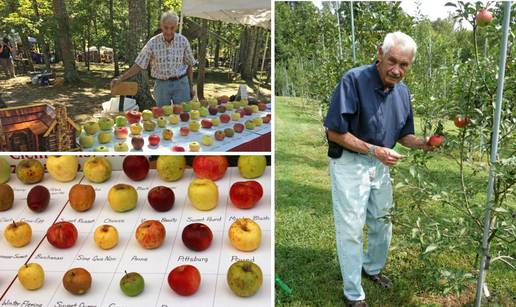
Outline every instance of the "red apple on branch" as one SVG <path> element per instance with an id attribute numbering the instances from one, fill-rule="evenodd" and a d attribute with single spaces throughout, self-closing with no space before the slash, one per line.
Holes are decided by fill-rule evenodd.
<path id="1" fill-rule="evenodd" d="M 478 26 L 483 27 L 488 25 L 492 22 L 493 16 L 491 12 L 486 9 L 481 9 L 477 14 L 475 18 L 478 25 Z"/>

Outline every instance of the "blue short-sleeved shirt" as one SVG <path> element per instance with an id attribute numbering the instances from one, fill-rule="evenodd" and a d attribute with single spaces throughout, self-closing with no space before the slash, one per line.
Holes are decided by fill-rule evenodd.
<path id="1" fill-rule="evenodd" d="M 409 91 L 406 85 L 402 82 L 395 84 L 386 94 L 375 63 L 355 68 L 345 73 L 333 94 L 329 109 L 324 123 L 325 127 L 339 133 L 349 132 L 358 138 L 368 143 L 384 147 L 393 148 L 398 140 L 405 135 L 414 134 L 413 114 Z"/>

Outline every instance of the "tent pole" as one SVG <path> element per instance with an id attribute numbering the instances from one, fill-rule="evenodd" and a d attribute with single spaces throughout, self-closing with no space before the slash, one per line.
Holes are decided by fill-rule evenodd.
<path id="1" fill-rule="evenodd" d="M 483 289 L 485 285 L 485 271 L 488 263 L 489 249 L 489 244 L 488 239 L 490 234 L 491 212 L 493 204 L 493 197 L 495 174 L 494 164 L 497 162 L 499 132 L 501 113 L 501 107 L 503 95 L 504 82 L 506 61 L 507 47 L 511 8 L 511 1 L 506 1 L 503 3 L 504 11 L 501 46 L 499 58 L 499 68 L 497 89 L 495 107 L 495 116 L 493 126 L 492 144 L 491 149 L 489 169 L 488 187 L 486 201 L 482 244 L 481 249 L 481 258 L 476 290 L 475 306 L 480 307 L 483 294 Z"/>
<path id="2" fill-rule="evenodd" d="M 182 34 L 184 14 L 182 13 L 184 12 L 180 12 L 180 22 L 179 29 L 179 33 Z"/>

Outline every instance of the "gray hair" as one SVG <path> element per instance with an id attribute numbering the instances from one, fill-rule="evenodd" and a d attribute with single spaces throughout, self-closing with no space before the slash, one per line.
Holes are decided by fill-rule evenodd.
<path id="1" fill-rule="evenodd" d="M 388 33 L 385 37 L 381 48 L 384 54 L 388 53 L 391 47 L 396 46 L 401 52 L 412 53 L 412 61 L 414 61 L 416 54 L 417 49 L 417 45 L 413 39 L 408 35 L 402 32 L 398 31 L 396 32 Z"/>
<path id="2" fill-rule="evenodd" d="M 168 20 L 170 20 L 174 22 L 178 23 L 179 19 L 177 14 L 173 11 L 170 10 L 170 11 L 163 12 L 160 19 L 160 23 L 162 23 Z"/>

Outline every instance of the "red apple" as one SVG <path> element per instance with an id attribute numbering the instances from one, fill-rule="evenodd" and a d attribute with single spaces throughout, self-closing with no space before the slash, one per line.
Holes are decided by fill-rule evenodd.
<path id="1" fill-rule="evenodd" d="M 72 223 L 68 222 L 57 222 L 50 227 L 47 231 L 47 239 L 50 244 L 57 248 L 64 249 L 72 247 L 76 243 L 78 235 L 78 232 L 76 228 Z"/>
<path id="2" fill-rule="evenodd" d="M 190 249 L 194 251 L 203 251 L 207 249 L 211 244 L 213 237 L 212 231 L 210 229 L 207 225 L 200 223 L 194 223 L 190 224 L 183 229 L 182 236 L 182 240 L 185 246 Z"/>
<path id="3" fill-rule="evenodd" d="M 244 111 L 245 115 L 252 115 L 253 111 L 252 113 L 252 108 L 249 106 L 248 106 L 244 108 Z"/>
<path id="4" fill-rule="evenodd" d="M 238 111 L 240 114 L 241 118 L 245 117 L 246 113 L 244 109 L 239 109 Z"/>
<path id="5" fill-rule="evenodd" d="M 188 112 L 182 112 L 180 115 L 180 117 L 181 121 L 185 122 L 189 121 L 190 117 L 190 116 Z"/>
<path id="6" fill-rule="evenodd" d="M 166 234 L 166 230 L 162 223 L 156 220 L 147 220 L 138 226 L 136 230 L 135 235 L 136 239 L 141 246 L 146 249 L 154 249 L 159 247 L 163 242 L 165 238 Z"/>
<path id="7" fill-rule="evenodd" d="M 244 125 L 240 123 L 235 123 L 233 127 L 234 131 L 238 133 L 242 133 L 244 131 L 245 127 Z"/>
<path id="8" fill-rule="evenodd" d="M 229 97 L 226 95 L 222 95 L 224 96 L 221 96 L 217 98 L 218 104 L 227 103 L 229 101 Z"/>
<path id="9" fill-rule="evenodd" d="M 50 194 L 47 188 L 43 186 L 39 185 L 32 187 L 28 194 L 27 199 L 27 204 L 29 208 L 33 211 L 37 212 L 41 212 L 45 210 L 48 206 L 50 199 Z"/>
<path id="10" fill-rule="evenodd" d="M 115 130 L 115 137 L 118 139 L 124 139 L 128 137 L 129 131 L 127 127 L 116 127 Z"/>
<path id="11" fill-rule="evenodd" d="M 187 136 L 189 133 L 189 128 L 187 127 L 181 127 L 180 130 L 180 135 L 183 136 Z"/>
<path id="12" fill-rule="evenodd" d="M 158 146 L 159 142 L 160 142 L 160 138 L 159 135 L 155 134 L 153 134 L 148 137 L 149 145 L 152 146 Z"/>
<path id="13" fill-rule="evenodd" d="M 178 294 L 184 296 L 189 296 L 194 294 L 198 289 L 200 285 L 201 281 L 201 276 L 199 270 L 195 267 L 191 265 L 182 265 L 175 268 L 169 273 L 168 278 L 168 282 L 171 289 Z"/>
<path id="14" fill-rule="evenodd" d="M 227 170 L 228 164 L 226 157 L 222 156 L 210 156 L 205 155 L 201 156 L 195 156 L 192 165 L 194 173 L 198 178 L 202 178 L 209 179 L 213 181 L 223 178 Z"/>
<path id="15" fill-rule="evenodd" d="M 162 108 L 158 106 L 155 106 L 151 108 L 151 110 L 153 114 L 154 118 L 158 118 L 164 115 L 164 112 Z"/>
<path id="16" fill-rule="evenodd" d="M 266 124 L 270 122 L 271 121 L 271 117 L 269 116 L 264 116 L 263 118 L 262 116 L 263 123 Z"/>
<path id="17" fill-rule="evenodd" d="M 144 144 L 144 140 L 142 136 L 133 136 L 131 140 L 131 143 L 134 149 L 137 150 L 141 150 L 143 148 Z"/>
<path id="18" fill-rule="evenodd" d="M 490 24 L 493 18 L 492 13 L 486 9 L 481 9 L 477 14 L 475 18 L 476 18 L 477 24 L 481 27 L 485 26 Z"/>
<path id="19" fill-rule="evenodd" d="M 225 136 L 224 131 L 220 130 L 217 130 L 214 135 L 214 136 L 217 141 L 221 141 L 224 140 Z"/>
<path id="20" fill-rule="evenodd" d="M 127 119 L 130 124 L 137 123 L 141 120 L 141 112 L 139 112 L 135 110 L 130 110 L 132 111 L 127 111 L 125 114 Z"/>
<path id="21" fill-rule="evenodd" d="M 230 115 L 226 114 L 221 114 L 220 117 L 220 121 L 223 123 L 228 123 L 231 119 Z"/>
<path id="22" fill-rule="evenodd" d="M 185 151 L 184 147 L 178 145 L 174 145 L 172 148 L 172 151 L 175 152 L 185 152 Z"/>
<path id="23" fill-rule="evenodd" d="M 171 210 L 174 204 L 175 196 L 173 190 L 167 187 L 163 186 L 156 186 L 151 189 L 148 193 L 148 201 L 153 209 L 159 212 L 165 212 Z"/>
<path id="24" fill-rule="evenodd" d="M 444 136 L 440 135 L 434 135 L 430 137 L 427 143 L 428 145 L 436 147 L 440 146 L 443 142 L 444 140 Z"/>
<path id="25" fill-rule="evenodd" d="M 267 104 L 264 102 L 260 102 L 257 104 L 260 111 L 265 111 L 267 107 Z"/>
<path id="26" fill-rule="evenodd" d="M 218 112 L 218 108 L 213 106 L 210 106 L 208 109 L 210 115 L 216 115 Z"/>
<path id="27" fill-rule="evenodd" d="M 201 122 L 201 126 L 204 128 L 210 128 L 212 127 L 212 123 L 211 120 L 207 119 L 203 119 Z"/>
<path id="28" fill-rule="evenodd" d="M 252 180 L 250 181 L 246 181 L 236 182 L 231 186 L 229 194 L 231 201 L 237 208 L 246 209 L 252 208 L 259 202 L 263 195 L 263 189 L 260 183 L 256 181 Z"/>
<path id="29" fill-rule="evenodd" d="M 454 120 L 455 127 L 462 128 L 466 126 L 470 123 L 470 121 L 469 117 L 465 116 L 457 115 Z"/>
<path id="30" fill-rule="evenodd" d="M 173 113 L 176 114 L 181 114 L 183 111 L 183 106 L 179 104 L 174 104 L 173 107 Z"/>
<path id="31" fill-rule="evenodd" d="M 150 164 L 146 156 L 135 156 L 131 155 L 125 157 L 123 161 L 123 170 L 126 175 L 131 179 L 135 181 L 140 181 L 146 178 L 148 174 L 150 168 Z"/>
<path id="32" fill-rule="evenodd" d="M 226 107 L 222 105 L 219 105 L 218 108 L 218 112 L 220 113 L 224 113 L 226 111 Z"/>

